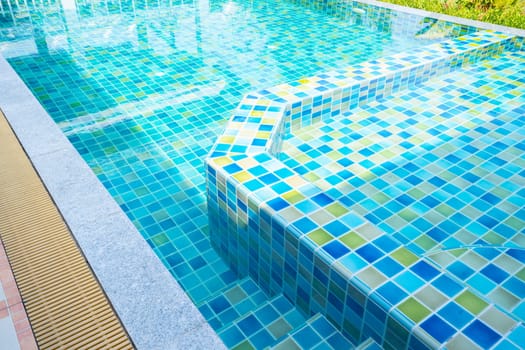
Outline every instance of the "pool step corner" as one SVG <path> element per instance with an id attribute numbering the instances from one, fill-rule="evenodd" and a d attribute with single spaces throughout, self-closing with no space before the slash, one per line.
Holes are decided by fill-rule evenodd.
<path id="1" fill-rule="evenodd" d="M 317 313 L 308 319 L 299 327 L 289 333 L 271 348 L 277 350 L 304 349 L 362 349 L 354 344 L 338 330 L 321 314 Z M 377 348 L 370 348 L 366 347 L 362 350 L 374 350 Z"/>

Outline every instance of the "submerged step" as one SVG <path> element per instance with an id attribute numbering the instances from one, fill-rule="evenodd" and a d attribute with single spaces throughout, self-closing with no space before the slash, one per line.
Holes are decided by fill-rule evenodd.
<path id="1" fill-rule="evenodd" d="M 199 310 L 207 319 L 210 324 L 229 348 L 263 349 L 271 346 L 305 323 L 306 319 L 288 299 L 282 294 L 272 297 L 267 296 L 250 277 L 246 277 L 222 290 L 198 305 Z"/>
<path id="2" fill-rule="evenodd" d="M 306 314 L 321 313 L 355 344 L 371 338 L 379 344 L 395 348 L 419 349 L 446 346 L 476 346 L 488 348 L 501 344 L 516 344 L 517 338 L 525 329 L 520 321 L 521 306 L 511 313 L 501 312 L 497 306 L 453 273 L 460 268 L 459 263 L 444 269 L 422 253 L 436 245 L 426 238 L 408 242 L 388 233 L 381 224 L 361 214 L 328 190 L 316 185 L 273 156 L 281 151 L 287 132 L 294 131 L 292 115 L 297 114 L 301 121 L 296 125 L 301 128 L 328 117 L 341 114 L 340 108 L 348 108 L 350 95 L 342 97 L 344 87 L 330 86 L 325 77 L 313 79 L 300 95 L 300 87 L 293 86 L 299 93 L 290 97 L 293 103 L 271 100 L 275 97 L 263 92 L 246 98 L 208 160 L 208 202 L 212 243 L 238 273 L 250 275 L 265 292 L 272 294 L 282 293 Z M 444 51 L 450 50 L 451 55 L 442 62 L 451 66 L 439 73 L 456 69 L 510 48 L 516 51 L 515 38 L 490 32 L 486 32 L 461 38 L 452 46 L 440 46 Z M 515 89 L 525 80 L 524 75 L 516 74 L 511 77 L 517 84 L 507 83 L 500 95 L 510 99 L 519 98 L 504 107 L 496 101 L 487 113 L 496 116 L 505 112 L 513 125 L 520 126 L 523 93 Z M 359 155 L 359 166 L 370 169 L 356 180 L 365 186 L 383 186 L 380 182 L 372 182 L 387 169 L 374 168 L 372 156 L 376 149 L 367 149 Z M 456 201 L 443 206 L 428 200 L 428 205 L 435 207 L 445 224 L 437 230 L 426 233 L 440 244 L 444 240 Z M 493 260 L 478 279 L 505 278 L 518 273 L 519 269 L 500 274 L 501 266 Z M 426 111 L 430 115 L 448 111 L 438 118 L 447 118 L 466 112 L 464 108 L 446 103 Z M 498 211 L 481 216 L 476 224 L 477 231 L 498 227 Z M 409 161 L 420 156 L 409 152 L 425 142 L 410 140 L 398 146 L 407 149 L 392 153 L 391 157 L 407 155 Z M 446 152 L 448 142 L 453 136 L 443 132 L 438 125 L 431 133 Z M 506 189 L 511 195 L 516 216 L 523 211 L 515 186 L 508 184 Z M 417 176 L 410 177 L 411 167 L 398 171 L 409 179 L 403 185 L 406 192 L 421 178 Z M 485 244 L 501 243 L 509 231 L 504 229 L 498 238 L 492 233 L 486 237 Z M 408 115 L 409 123 L 395 126 L 395 133 L 421 125 Z M 417 209 L 402 212 L 399 220 L 411 222 L 417 219 Z M 363 73 L 361 77 L 366 91 L 379 82 Z M 467 88 L 463 95 L 475 103 L 486 103 L 482 93 L 478 100 Z M 523 266 L 522 254 L 512 251 L 512 266 Z M 397 205 L 401 211 L 412 202 L 407 196 L 400 196 Z M 456 320 L 448 317 L 457 310 L 464 311 L 468 319 Z M 466 174 L 462 181 L 476 181 L 486 175 Z M 520 175 L 519 167 L 512 166 L 500 174 Z M 481 182 L 473 187 L 469 196 L 475 195 L 488 184 Z M 503 300 L 510 291 L 498 289 L 494 300 Z M 519 141 L 509 158 L 522 154 L 523 146 Z M 499 158 L 486 171 L 510 161 L 507 157 Z M 509 227 L 523 227 L 523 222 L 514 218 L 507 223 Z M 454 133 L 474 126 L 467 119 Z M 490 206 L 490 195 L 474 205 Z M 474 244 L 482 244 L 464 233 L 460 237 Z M 513 279 L 506 288 L 513 288 L 522 282 Z M 389 166 L 388 159 L 382 154 L 377 160 Z M 494 325 L 491 316 L 496 314 L 502 325 Z M 485 151 L 492 153 L 501 145 L 494 144 Z M 361 128 L 376 127 L 369 119 Z M 501 135 L 518 136 L 499 128 Z M 451 157 L 459 169 L 466 165 Z M 520 235 L 512 244 L 519 246 L 523 239 Z M 443 183 L 432 185 L 443 187 L 450 178 L 446 175 Z M 445 87 L 438 93 L 449 99 Z M 424 228 L 418 224 L 408 235 Z M 488 265 L 491 258 L 488 252 L 483 261 Z M 431 162 L 434 157 L 446 156 L 439 153 L 424 161 Z M 320 163 L 319 172 L 329 170 Z M 522 61 L 523 55 L 517 51 L 517 58 Z M 498 128 L 499 120 L 494 120 L 494 128 Z M 463 146 L 471 141 L 462 138 Z M 412 113 L 406 107 L 401 112 Z M 481 139 L 484 129 L 478 129 Z M 323 96 L 316 103 L 315 96 Z"/>
<path id="3" fill-rule="evenodd" d="M 490 31 L 480 31 L 465 36 L 352 66 L 346 69 L 333 71 L 248 94 L 241 102 L 231 119 L 228 126 L 213 147 L 208 160 L 230 154 L 254 154 L 267 152 L 273 155 L 280 153 L 282 140 L 286 133 L 305 127 L 378 99 L 384 98 L 433 78 L 490 58 L 509 50 L 518 50 L 522 45 L 523 38 Z"/>
<path id="4" fill-rule="evenodd" d="M 271 348 L 275 350 L 310 349 L 331 349 L 335 350 L 342 349 L 350 350 L 355 348 L 355 345 L 343 335 L 321 314 L 316 314 L 306 321 L 302 326 L 291 332 L 283 339 Z M 366 347 L 362 348 L 371 350 L 375 348 Z"/>
<path id="5" fill-rule="evenodd" d="M 248 312 L 217 332 L 228 348 L 251 349 L 262 349 L 270 347 L 296 328 L 305 322 L 305 318 L 283 295 L 279 295 L 259 305 L 256 309 Z"/>
<path id="6" fill-rule="evenodd" d="M 243 279 L 235 282 L 226 288 L 219 291 L 213 296 L 209 298 L 197 305 L 200 312 L 205 316 L 209 323 L 215 331 L 219 332 L 236 320 L 258 308 L 259 306 L 268 302 L 268 298 L 264 293 L 250 277 L 246 277 Z"/>

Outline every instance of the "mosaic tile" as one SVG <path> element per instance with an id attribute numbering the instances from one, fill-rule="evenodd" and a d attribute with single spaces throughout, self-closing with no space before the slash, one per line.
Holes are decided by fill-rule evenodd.
<path id="1" fill-rule="evenodd" d="M 520 179 L 507 180 L 520 172 L 517 142 L 514 113 L 524 94 L 516 84 L 509 84 L 508 109 L 497 104 L 497 113 L 491 112 L 495 105 L 470 102 L 468 91 L 485 96 L 479 87 L 488 85 L 486 75 L 497 74 L 498 80 L 505 81 L 507 74 L 522 70 L 523 53 L 510 51 L 502 56 L 399 93 L 391 97 L 385 96 L 345 113 L 326 116 L 326 123 L 315 119 L 294 126 L 293 113 L 301 114 L 301 104 L 286 104 L 280 95 L 261 92 L 262 97 L 252 96 L 254 106 L 271 98 L 284 105 L 281 120 L 291 120 L 291 135 L 283 134 L 284 142 L 276 154 L 282 162 L 316 187 L 301 184 L 302 202 L 289 203 L 280 194 L 261 189 L 252 193 L 260 200 L 258 218 L 247 232 L 248 239 L 242 237 L 234 221 L 215 223 L 224 205 L 215 199 L 216 187 L 210 187 L 209 198 L 212 227 L 221 227 L 213 238 L 232 266 L 246 265 L 245 272 L 274 293 L 282 291 L 309 312 L 323 311 L 353 341 L 358 342 L 368 336 L 387 347 L 432 348 L 444 344 L 486 347 L 494 346 L 508 335 L 508 329 L 494 327 L 482 335 L 488 325 L 479 319 L 491 302 L 506 309 L 504 316 L 514 328 L 520 322 L 519 312 L 512 312 L 519 300 L 508 290 L 499 288 L 486 295 L 482 289 L 488 285 L 481 277 L 496 285 L 511 279 L 509 272 L 484 260 L 498 259 L 501 254 L 483 250 L 480 259 L 464 246 L 495 244 L 512 248 L 523 232 L 523 224 L 517 224 L 514 231 L 501 223 L 510 220 L 515 222 L 519 204 L 507 212 L 497 208 L 518 188 Z M 230 140 L 232 146 L 228 152 L 212 151 L 208 164 L 216 177 L 210 183 L 230 184 L 228 176 L 224 177 L 216 160 L 228 158 L 228 163 L 239 165 L 238 173 L 248 169 L 235 161 L 234 140 Z M 462 40 L 491 45 L 514 39 L 494 33 L 481 32 L 458 40 L 456 52 L 460 55 L 470 45 L 463 45 Z M 349 285 L 355 285 L 374 302 L 361 307 L 359 313 L 349 305 L 344 292 Z M 250 255 L 257 245 L 270 246 L 286 258 L 271 263 L 262 254 Z M 347 225 L 338 219 L 341 211 L 327 210 L 336 204 L 351 210 L 353 225 Z M 258 165 L 275 173 L 287 169 L 277 161 L 265 157 Z M 274 284 L 264 276 L 260 266 L 270 266 L 273 279 L 285 282 L 282 287 Z M 394 328 L 406 329 L 406 338 L 383 337 Z M 304 303 L 302 295 L 327 295 L 327 299 Z M 280 214 L 295 207 L 302 213 L 290 220 Z M 234 251 L 227 245 L 245 239 L 248 247 Z M 311 270 L 315 265 L 338 272 L 317 275 Z M 309 100 L 300 93 L 295 98 L 303 101 L 306 114 L 310 119 Z M 506 270 L 512 265 L 516 272 L 523 262 L 510 263 L 505 254 Z M 502 167 L 509 176 L 504 178 L 491 175 Z M 238 197 L 246 190 L 241 181 L 235 185 Z M 286 249 L 280 244 L 266 241 L 269 232 L 273 240 L 287 242 Z M 386 312 L 380 310 L 390 310 L 396 317 L 386 324 Z M 317 81 L 309 77 L 298 87 Z M 424 101 L 424 108 L 415 108 L 419 103 L 412 100 Z M 498 136 L 490 136 L 495 124 Z M 315 89 L 303 93 L 317 96 Z M 446 92 L 436 99 L 436 90 Z M 478 110 L 488 108 L 486 117 Z M 234 211 L 227 214 L 234 218 L 239 215 Z M 287 338 L 286 345 L 298 344 Z M 326 288 L 316 281 L 329 282 Z M 508 69 L 500 74 L 500 66 Z M 448 318 L 453 311 L 457 318 Z M 300 271 L 300 279 L 293 271 Z M 284 178 L 289 187 L 295 187 Z"/>
<path id="2" fill-rule="evenodd" d="M 498 85 L 482 78 L 463 90 L 454 90 L 455 80 L 450 76 L 438 86 L 393 97 L 390 107 L 383 99 L 429 79 L 521 45 L 515 37 L 415 16 L 354 2 L 298 1 L 249 3 L 213 1 L 205 7 L 178 1 L 100 3 L 76 2 L 77 14 L 66 18 L 69 38 L 65 47 L 62 17 L 37 5 L 16 4 L 16 18 L 1 11 L 0 48 L 159 256 L 230 348 L 262 348 L 284 337 L 283 345 L 303 347 L 306 338 L 321 348 L 338 348 L 352 339 L 356 344 L 367 339 L 395 348 L 407 343 L 412 348 L 435 343 L 434 330 L 442 324 L 461 333 L 450 344 L 517 344 L 520 329 L 497 328 L 487 320 L 497 313 L 488 307 L 480 311 L 480 319 L 462 326 L 446 321 L 447 310 L 427 317 L 425 309 L 470 306 L 472 298 L 455 279 L 467 274 L 474 293 L 488 291 L 488 300 L 505 306 L 505 325 L 516 321 L 506 313 L 523 318 L 521 257 L 514 249 L 498 254 L 482 251 L 478 259 L 471 255 L 429 256 L 424 265 L 417 256 L 430 249 L 453 249 L 463 244 L 523 245 L 523 239 L 514 234 L 523 228 L 522 192 L 516 182 L 524 165 L 519 137 L 522 92 L 511 60 L 523 61 L 519 52 L 497 72 Z M 339 128 L 326 124 L 318 141 L 313 135 L 296 154 L 281 153 L 280 157 L 289 167 L 267 154 L 291 150 L 289 130 L 302 132 L 322 121 L 364 104 L 358 121 Z M 345 331 L 325 335 L 326 323 L 304 317 L 327 309 L 327 320 Z M 95 30 L 111 30 L 111 35 L 86 38 L 84 23 L 101 18 Z M 224 227 L 231 239 L 208 237 L 207 192 L 210 224 Z M 246 265 L 214 251 L 230 250 L 251 260 Z M 346 298 L 348 278 L 354 283 L 353 298 L 364 302 L 359 306 Z M 36 48 L 10 44 L 28 36 L 33 37 Z M 444 99 L 438 106 L 426 106 L 437 89 Z M 456 115 L 472 114 L 471 122 L 454 124 Z M 362 130 L 374 132 L 393 143 L 380 143 Z M 387 318 L 381 308 L 391 308 L 401 319 Z M 496 332 L 480 338 L 478 331 L 489 325 Z M 426 142 L 429 137 L 444 145 L 434 148 Z M 212 148 L 213 159 L 204 166 L 203 159 Z M 485 126 L 486 116 L 476 111 L 481 107 L 493 121 Z M 417 321 L 421 326 L 412 336 L 408 332 Z M 390 160 L 400 155 L 403 161 L 401 166 Z M 404 317 L 396 308 L 411 310 Z M 374 116 L 391 113 L 384 121 Z M 355 324 L 364 320 L 365 327 L 357 329 Z M 293 310 L 283 306 L 287 297 Z M 374 299 L 365 305 L 369 291 Z M 42 30 L 27 32 L 31 25 Z M 253 281 L 241 278 L 257 274 Z M 419 150 L 430 151 L 419 158 Z M 496 98 L 507 103 L 494 105 Z"/>

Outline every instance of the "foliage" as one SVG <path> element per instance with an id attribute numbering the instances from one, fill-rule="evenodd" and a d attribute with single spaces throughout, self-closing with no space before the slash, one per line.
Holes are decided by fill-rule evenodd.
<path id="1" fill-rule="evenodd" d="M 382 1 L 410 7 L 422 9 L 435 12 L 487 22 L 496 24 L 525 29 L 525 0 L 382 0 Z"/>

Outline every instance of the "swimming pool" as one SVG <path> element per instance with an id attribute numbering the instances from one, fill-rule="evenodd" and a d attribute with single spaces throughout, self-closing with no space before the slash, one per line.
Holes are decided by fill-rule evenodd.
<path id="1" fill-rule="evenodd" d="M 474 31 L 470 28 L 445 23 L 432 27 L 433 22 L 417 16 L 397 14 L 385 27 L 388 10 L 379 10 L 372 16 L 338 6 L 316 6 L 305 3 L 262 1 L 247 4 L 240 2 L 121 2 L 109 3 L 87 2 L 50 3 L 57 7 L 15 8 L 12 17 L 4 0 L 1 51 L 43 104 L 102 182 L 229 347 L 241 344 L 262 347 L 279 341 L 290 331 L 303 325 L 307 317 L 284 298 L 268 298 L 251 279 L 238 280 L 236 275 L 211 247 L 208 235 L 203 159 L 244 94 L 256 90 L 403 51 Z M 347 342 L 334 330 L 324 338 Z M 315 319 L 316 324 L 324 324 L 322 319 Z"/>

